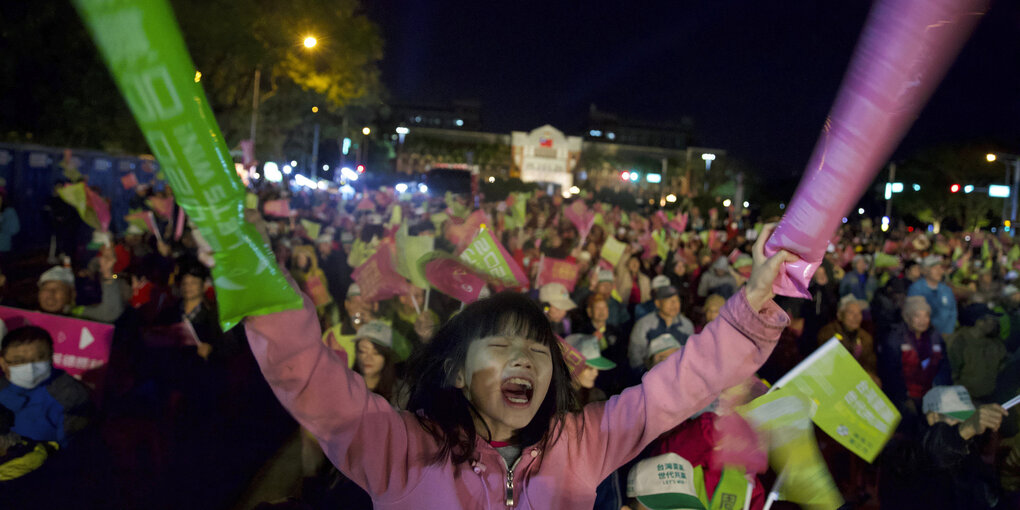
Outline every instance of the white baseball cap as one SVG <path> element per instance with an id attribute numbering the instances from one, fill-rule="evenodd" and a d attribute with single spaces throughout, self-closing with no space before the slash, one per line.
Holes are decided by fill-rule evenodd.
<path id="1" fill-rule="evenodd" d="M 539 301 L 556 307 L 562 310 L 571 310 L 577 307 L 576 303 L 570 299 L 569 293 L 564 285 L 560 283 L 549 283 L 542 286 L 539 293 Z"/>
<path id="2" fill-rule="evenodd" d="M 651 510 L 706 509 L 697 495 L 697 481 L 700 471 L 696 472 L 690 462 L 675 453 L 667 453 L 640 461 L 630 470 L 627 482 L 627 497 L 634 497 L 642 504 Z"/>
<path id="3" fill-rule="evenodd" d="M 966 420 L 976 411 L 968 392 L 964 386 L 958 385 L 954 386 L 935 386 L 924 395 L 922 402 L 923 413 L 935 412 L 953 417 L 962 420 Z"/>
<path id="4" fill-rule="evenodd" d="M 355 335 L 355 341 L 362 339 L 367 339 L 378 345 L 392 349 L 393 347 L 393 335 L 392 328 L 388 325 L 380 321 L 372 321 L 360 327 Z"/>
<path id="5" fill-rule="evenodd" d="M 651 341 L 648 348 L 648 357 L 651 358 L 657 354 L 673 348 L 682 348 L 682 346 L 678 340 L 672 335 L 668 333 L 664 333 Z"/>

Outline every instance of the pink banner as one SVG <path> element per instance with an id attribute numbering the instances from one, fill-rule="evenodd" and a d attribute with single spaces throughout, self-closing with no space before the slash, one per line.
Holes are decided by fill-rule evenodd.
<path id="1" fill-rule="evenodd" d="M 291 214 L 289 203 L 287 200 L 271 200 L 273 201 L 268 201 L 263 204 L 265 215 L 270 216 L 284 218 L 289 218 Z"/>
<path id="2" fill-rule="evenodd" d="M 360 286 L 363 298 L 371 303 L 401 295 L 407 290 L 409 284 L 396 270 L 393 265 L 394 244 L 387 242 L 383 242 L 375 253 L 352 273 L 352 277 Z"/>
<path id="3" fill-rule="evenodd" d="M 569 292 L 573 292 L 577 281 L 579 271 L 578 266 L 566 260 L 547 257 L 543 257 L 536 283 L 537 288 L 549 283 L 561 283 L 567 288 Z"/>
<path id="4" fill-rule="evenodd" d="M 825 252 L 829 240 L 841 223 L 841 219 L 855 203 L 903 137 L 988 6 L 988 0 L 884 0 L 874 4 L 837 98 L 807 167 L 806 173 L 784 217 L 767 243 L 766 254 L 771 255 L 781 249 L 789 250 L 801 258 L 796 262 L 787 264 L 775 284 L 775 293 L 808 298 L 807 287 Z"/>
<path id="5" fill-rule="evenodd" d="M 427 280 L 439 291 L 462 302 L 469 304 L 477 300 L 485 286 L 485 280 L 476 274 L 465 264 L 455 258 L 443 255 L 424 263 L 424 272 Z"/>
<path id="6" fill-rule="evenodd" d="M 0 320 L 3 320 L 8 331 L 26 325 L 38 326 L 49 332 L 54 342 L 54 353 L 53 362 L 55 367 L 65 370 L 70 375 L 94 384 L 101 381 L 102 370 L 109 361 L 115 326 L 90 321 L 0 306 Z"/>

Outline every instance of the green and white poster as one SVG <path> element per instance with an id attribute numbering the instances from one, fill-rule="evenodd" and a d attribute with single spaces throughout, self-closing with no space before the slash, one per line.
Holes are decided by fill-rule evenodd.
<path id="1" fill-rule="evenodd" d="M 868 462 L 872 462 L 892 435 L 901 418 L 895 407 L 869 376 L 837 339 L 832 338 L 773 385 L 773 389 L 788 388 L 804 395 L 812 402 L 811 415 L 815 424 L 842 445 Z"/>

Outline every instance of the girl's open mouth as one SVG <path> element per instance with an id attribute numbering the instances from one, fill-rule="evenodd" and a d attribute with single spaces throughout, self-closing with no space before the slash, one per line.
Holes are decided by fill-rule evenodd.
<path id="1" fill-rule="evenodd" d="M 520 377 L 512 377 L 503 381 L 501 388 L 505 403 L 512 407 L 526 407 L 530 404 L 533 394 L 533 383 L 528 379 Z"/>

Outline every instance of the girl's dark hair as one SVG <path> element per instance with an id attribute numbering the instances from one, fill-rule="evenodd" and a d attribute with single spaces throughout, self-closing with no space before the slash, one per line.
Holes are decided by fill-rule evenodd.
<path id="1" fill-rule="evenodd" d="M 503 292 L 471 304 L 445 324 L 429 343 L 415 353 L 409 363 L 408 381 L 411 391 L 407 409 L 415 413 L 422 426 L 442 447 L 431 461 L 438 464 L 448 459 L 457 464 L 471 460 L 474 455 L 476 434 L 491 439 L 491 430 L 477 431 L 473 419 L 479 412 L 455 385 L 457 372 L 465 367 L 468 348 L 472 341 L 493 336 L 510 336 L 527 338 L 550 347 L 553 368 L 549 391 L 531 422 L 517 433 L 516 441 L 523 446 L 541 443 L 543 449 L 555 442 L 561 433 L 564 419 L 568 413 L 577 408 L 576 399 L 570 384 L 569 371 L 549 322 L 537 304 L 521 293 Z"/>
<path id="2" fill-rule="evenodd" d="M 380 374 L 380 378 L 374 392 L 389 401 L 394 403 L 394 398 L 396 394 L 397 378 L 396 365 L 398 361 L 398 357 L 396 353 L 393 349 L 368 341 L 384 359 L 384 364 Z M 355 361 L 354 371 L 359 374 L 363 375 L 357 363 Z M 354 347 L 357 348 L 357 342 Z"/>

